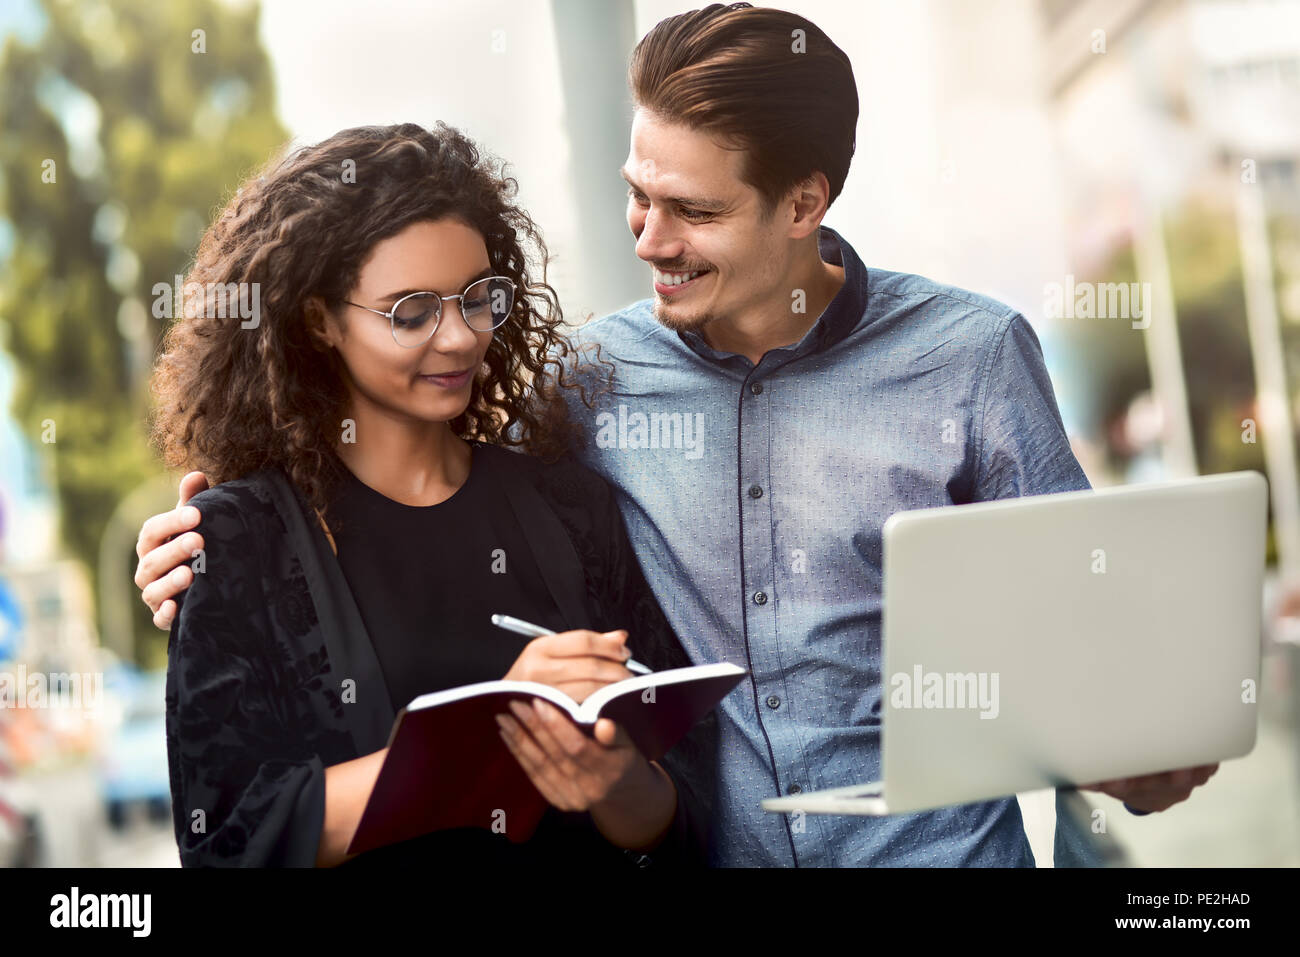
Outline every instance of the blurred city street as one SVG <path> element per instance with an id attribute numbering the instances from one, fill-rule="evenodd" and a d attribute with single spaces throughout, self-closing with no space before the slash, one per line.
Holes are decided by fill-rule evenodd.
<path id="1" fill-rule="evenodd" d="M 150 427 L 159 405 L 152 383 L 168 333 L 186 320 L 158 303 L 193 265 L 216 212 L 267 159 L 357 125 L 454 123 L 499 157 L 547 241 L 546 277 L 571 328 L 657 294 L 629 225 L 629 187 L 619 176 L 632 128 L 625 73 L 635 43 L 663 18 L 705 5 L 677 0 L 488 0 L 415 3 L 320 0 L 305 8 L 292 0 L 176 0 L 153 9 L 132 0 L 2 0 L 0 17 L 0 535 L 0 688 L 25 697 L 30 675 L 42 699 L 0 709 L 0 867 L 179 867 L 171 814 L 163 690 L 170 646 L 134 580 L 144 521 L 177 505 L 178 480 Z M 1102 862 L 1137 868 L 1300 867 L 1300 29 L 1300 0 L 776 0 L 821 24 L 853 64 L 861 103 L 851 171 L 823 222 L 850 240 L 873 276 L 905 271 L 994 300 L 1025 319 L 1040 352 L 1062 460 L 1073 456 L 1094 489 L 1249 471 L 1268 479 L 1251 570 L 1265 569 L 1256 745 L 1169 811 L 1136 817 L 1110 796 L 1081 791 L 1069 801 Z M 399 322 L 438 322 L 444 300 L 475 300 L 404 286 L 414 320 L 362 306 L 396 353 Z M 1020 794 L 1025 827 L 1041 867 L 1053 859 L 1054 793 Z M 887 441 L 836 434 L 836 456 L 905 484 L 915 463 L 876 462 Z M 840 528 L 835 575 L 879 560 L 880 527 Z M 795 712 L 786 690 L 753 694 L 757 725 Z M 977 476 L 989 392 L 965 403 Z M 772 509 L 775 492 L 745 476 L 736 489 L 740 509 Z M 256 356 L 308 333 L 267 326 Z M 1207 575 L 1228 579 L 1214 540 L 1205 543 Z M 407 377 L 429 389 L 443 380 L 429 363 Z M 274 415 L 275 437 L 311 433 Z M 1231 635 L 1253 652 L 1254 620 Z M 855 602 L 836 621 L 865 628 Z M 281 315 L 307 315 L 306 293 Z M 673 550 L 648 521 L 653 549 Z M 819 472 L 798 488 L 831 489 Z M 430 42 L 438 51 L 439 76 L 430 79 Z M 199 405 L 210 419 L 247 420 Z M 950 377 L 946 359 L 923 374 Z M 953 480 L 953 506 L 970 490 Z"/>
<path id="2" fill-rule="evenodd" d="M 24 781 L 24 790 L 41 812 L 41 844 L 43 856 L 39 866 L 56 867 L 179 867 L 179 860 L 170 820 L 151 819 L 145 806 L 133 807 L 120 829 L 110 826 L 106 809 L 99 797 L 100 787 L 94 770 L 85 765 L 29 775 Z"/>

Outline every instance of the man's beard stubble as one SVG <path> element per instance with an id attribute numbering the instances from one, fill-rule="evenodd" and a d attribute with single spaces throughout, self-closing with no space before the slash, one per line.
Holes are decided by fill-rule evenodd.
<path id="1" fill-rule="evenodd" d="M 669 307 L 656 295 L 654 299 L 653 308 L 654 316 L 659 323 L 671 331 L 678 332 L 689 331 L 701 333 L 704 327 L 711 323 L 715 317 L 708 312 L 702 313 L 676 310 Z"/>

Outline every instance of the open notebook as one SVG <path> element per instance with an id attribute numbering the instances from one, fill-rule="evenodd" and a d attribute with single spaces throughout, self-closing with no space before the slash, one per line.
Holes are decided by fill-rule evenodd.
<path id="1" fill-rule="evenodd" d="M 718 663 L 670 670 L 634 677 L 602 687 L 580 703 L 553 687 L 539 683 L 502 680 L 478 683 L 418 697 L 398 713 L 390 736 L 387 755 L 347 853 L 353 854 L 439 830 L 460 827 L 484 827 L 519 843 L 530 838 L 548 805 L 500 738 L 495 714 L 508 714 L 511 699 L 529 703 L 535 697 L 549 701 L 589 732 L 600 716 L 622 725 L 647 760 L 659 759 L 720 702 L 748 672 L 732 663 Z"/>

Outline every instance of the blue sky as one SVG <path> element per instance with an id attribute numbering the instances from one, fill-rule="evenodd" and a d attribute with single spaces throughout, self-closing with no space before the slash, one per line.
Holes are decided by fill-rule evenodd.
<path id="1" fill-rule="evenodd" d="M 0 4 L 0 38 L 6 37 L 10 33 L 16 33 L 21 40 L 29 43 L 37 38 L 44 27 L 44 17 L 35 0 L 3 0 Z"/>

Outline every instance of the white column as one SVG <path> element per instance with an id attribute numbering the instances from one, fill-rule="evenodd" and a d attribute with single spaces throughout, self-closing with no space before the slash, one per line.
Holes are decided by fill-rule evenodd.
<path id="1" fill-rule="evenodd" d="M 1165 435 L 1162 449 L 1164 465 L 1171 479 L 1198 475 L 1177 323 L 1177 314 L 1163 231 L 1163 217 L 1157 201 L 1147 196 L 1141 200 L 1134 245 L 1135 260 L 1139 281 L 1151 284 L 1151 295 L 1146 305 L 1149 324 L 1145 330 L 1145 342 L 1153 392 L 1164 415 Z"/>
<path id="2" fill-rule="evenodd" d="M 1242 183 L 1237 186 L 1237 215 L 1248 328 L 1254 368 L 1260 420 L 1258 424 L 1269 481 L 1280 573 L 1285 581 L 1300 571 L 1300 485 L 1298 481 L 1293 426 L 1287 387 L 1263 195 L 1263 183 Z"/>

